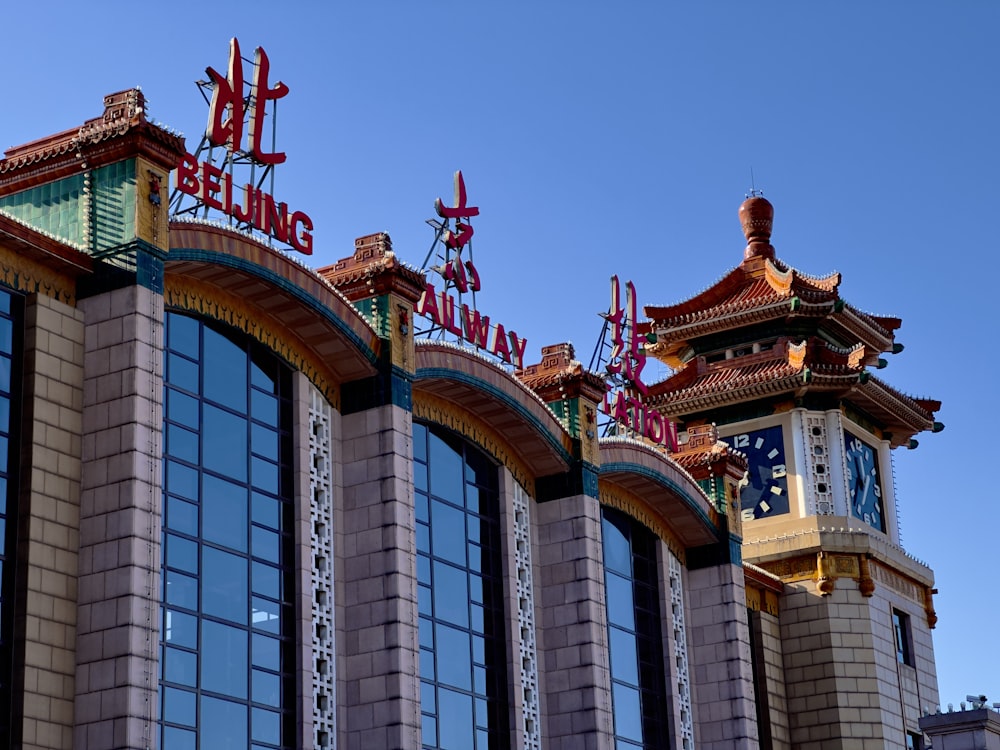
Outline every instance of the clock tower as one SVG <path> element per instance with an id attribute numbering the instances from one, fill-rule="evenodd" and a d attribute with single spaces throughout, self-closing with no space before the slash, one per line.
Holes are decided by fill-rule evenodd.
<path id="1" fill-rule="evenodd" d="M 839 297 L 840 274 L 811 277 L 777 258 L 770 241 L 774 209 L 762 196 L 754 195 L 741 204 L 739 215 L 747 243 L 742 262 L 705 291 L 679 304 L 644 308 L 655 341 L 645 350 L 670 366 L 675 374 L 650 387 L 649 402 L 682 431 L 714 423 L 722 440 L 747 456 L 748 468 L 740 499 L 745 568 L 778 577 L 783 585 L 776 614 L 755 611 L 748 592 L 750 625 L 762 663 L 757 686 L 761 747 L 841 747 L 861 739 L 881 748 L 921 747 L 918 720 L 923 706 L 937 705 L 937 686 L 930 632 L 934 625 L 932 571 L 901 548 L 891 458 L 893 449 L 917 447 L 916 434 L 944 428 L 934 417 L 941 403 L 904 395 L 873 373 L 887 365 L 883 356 L 903 351 L 894 338 L 901 320 L 864 312 Z"/>

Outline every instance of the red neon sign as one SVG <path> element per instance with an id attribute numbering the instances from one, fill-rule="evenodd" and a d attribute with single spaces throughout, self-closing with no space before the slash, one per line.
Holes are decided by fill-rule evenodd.
<path id="1" fill-rule="evenodd" d="M 522 369 L 527 340 L 512 330 L 508 332 L 502 323 L 491 324 L 490 318 L 465 304 L 458 305 L 458 301 L 445 290 L 438 291 L 428 282 L 421 297 L 414 306 L 415 312 L 430 319 L 437 326 L 512 365 L 517 369 Z M 446 246 L 459 252 L 441 271 L 442 277 L 461 293 L 476 292 L 482 288 L 480 276 L 471 259 L 462 261 L 460 251 L 472 237 L 473 229 L 467 222 L 471 217 L 479 215 L 479 207 L 468 206 L 465 184 L 460 170 L 455 175 L 454 207 L 446 207 L 440 198 L 436 199 L 435 206 L 438 215 L 447 220 L 456 219 L 456 233 L 446 229 L 443 236 Z"/>
<path id="2" fill-rule="evenodd" d="M 622 425 L 654 443 L 675 451 L 679 448 L 676 425 L 654 409 L 647 408 L 642 399 L 648 392 L 648 386 L 642 381 L 642 372 L 646 363 L 646 355 L 640 339 L 636 334 L 637 306 L 635 287 L 631 281 L 626 283 L 626 303 L 622 306 L 619 280 L 616 274 L 611 280 L 611 311 L 605 317 L 612 326 L 612 351 L 606 369 L 609 374 L 621 376 L 626 384 L 626 389 L 637 394 L 633 396 L 622 390 L 612 393 L 610 384 L 600 410 Z"/>
<path id="3" fill-rule="evenodd" d="M 251 182 L 239 186 L 232 173 L 232 159 L 227 160 L 227 169 L 206 161 L 199 162 L 195 156 L 185 154 L 177 168 L 177 189 L 193 197 L 207 207 L 221 212 L 307 255 L 313 252 L 313 221 L 303 211 L 290 211 L 286 203 L 281 202 Z M 264 152 L 261 143 L 267 101 L 274 101 L 287 95 L 289 88 L 280 82 L 271 87 L 268 82 L 270 63 L 265 51 L 259 47 L 255 50 L 254 69 L 249 100 L 244 99 L 245 80 L 238 39 L 233 38 L 230 43 L 230 54 L 227 75 L 223 76 L 209 66 L 206 70 L 213 83 L 206 138 L 212 145 L 225 147 L 231 156 L 242 152 L 244 122 L 249 118 L 247 153 L 253 162 L 265 166 L 272 166 L 286 161 L 285 152 Z"/>
<path id="4" fill-rule="evenodd" d="M 244 105 L 244 86 L 243 65 L 238 39 L 234 38 L 230 40 L 230 56 L 226 78 L 210 67 L 205 70 L 215 84 L 210 105 L 207 136 L 214 145 L 227 147 L 230 153 L 241 150 L 244 119 L 249 113 L 249 153 L 260 164 L 276 164 L 285 162 L 286 156 L 284 152 L 266 153 L 260 147 L 267 101 L 275 101 L 289 93 L 288 87 L 280 81 L 271 89 L 268 84 L 269 60 L 265 51 L 260 46 L 255 49 L 254 73 L 249 102 Z"/>

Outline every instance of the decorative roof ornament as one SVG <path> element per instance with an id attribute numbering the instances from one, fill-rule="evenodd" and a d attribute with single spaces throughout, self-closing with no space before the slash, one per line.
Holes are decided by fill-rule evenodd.
<path id="1" fill-rule="evenodd" d="M 775 259 L 775 252 L 770 240 L 773 225 L 774 209 L 772 204 L 758 191 L 752 189 L 751 196 L 742 203 L 738 212 L 741 225 L 748 244 L 743 254 L 746 260 L 756 257 Z"/>

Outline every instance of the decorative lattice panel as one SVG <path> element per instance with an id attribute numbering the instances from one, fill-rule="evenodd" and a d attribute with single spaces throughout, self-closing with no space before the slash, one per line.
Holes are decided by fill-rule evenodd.
<path id="1" fill-rule="evenodd" d="M 832 492 L 831 460 L 825 414 L 806 414 L 804 420 L 804 438 L 808 468 L 807 481 L 807 513 L 811 515 L 835 515 L 834 497 Z"/>
<path id="2" fill-rule="evenodd" d="M 535 634 L 533 587 L 532 574 L 529 511 L 529 497 L 519 484 L 515 483 L 513 492 L 515 555 L 517 572 L 518 622 L 520 629 L 520 645 L 523 726 L 525 750 L 540 750 L 541 745 L 539 719 L 538 674 Z"/>
<path id="3" fill-rule="evenodd" d="M 333 494 L 331 440 L 331 408 L 321 394 L 313 387 L 309 412 L 310 495 L 311 499 L 312 604 L 313 704 L 314 742 L 316 748 L 332 748 L 335 736 L 335 643 L 333 556 Z"/>
<path id="4" fill-rule="evenodd" d="M 677 681 L 675 692 L 680 725 L 679 727 L 683 750 L 694 750 L 693 730 L 693 720 L 691 711 L 690 680 L 688 661 L 682 570 L 681 561 L 672 553 L 668 553 L 669 559 L 670 592 L 675 664 Z"/>

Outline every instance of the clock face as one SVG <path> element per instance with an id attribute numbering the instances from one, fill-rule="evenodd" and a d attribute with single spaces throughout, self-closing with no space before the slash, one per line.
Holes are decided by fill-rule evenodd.
<path id="1" fill-rule="evenodd" d="M 746 521 L 789 513 L 788 483 L 783 438 L 781 425 L 730 436 L 723 439 L 732 447 L 747 455 L 749 482 L 741 491 L 742 519 Z"/>
<path id="2" fill-rule="evenodd" d="M 885 532 L 885 516 L 883 508 L 883 495 L 878 463 L 878 451 L 845 429 L 844 434 L 846 463 L 848 472 L 848 496 L 852 515 L 868 524 L 879 531 Z"/>

